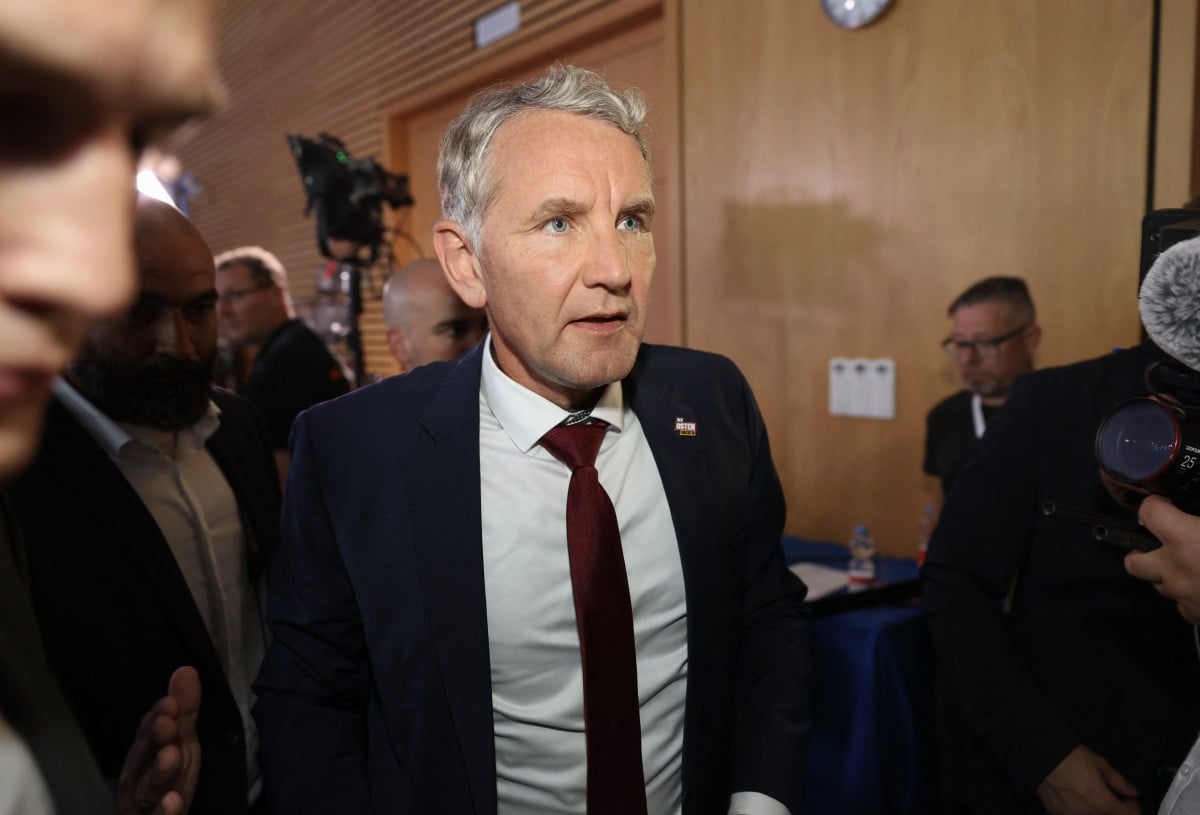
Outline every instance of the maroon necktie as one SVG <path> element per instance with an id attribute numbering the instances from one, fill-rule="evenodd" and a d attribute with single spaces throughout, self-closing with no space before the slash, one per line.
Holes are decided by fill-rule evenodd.
<path id="1" fill-rule="evenodd" d="M 568 553 L 581 650 L 587 766 L 587 810 L 590 815 L 647 813 L 642 763 L 636 660 L 631 603 L 616 515 L 611 500 L 599 482 L 594 462 L 606 431 L 607 423 L 592 421 L 554 427 L 540 440 L 543 447 L 572 470 L 566 508 Z"/>

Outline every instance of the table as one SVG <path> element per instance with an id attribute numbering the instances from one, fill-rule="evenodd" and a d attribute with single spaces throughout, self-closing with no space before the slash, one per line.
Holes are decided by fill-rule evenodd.
<path id="1" fill-rule="evenodd" d="M 811 645 L 814 673 L 811 692 L 812 732 L 805 782 L 804 812 L 825 815 L 924 815 L 935 810 L 935 752 L 932 654 L 922 610 L 913 602 L 898 606 L 896 597 L 915 598 L 919 591 L 919 571 L 914 561 L 880 556 L 877 563 L 879 587 L 855 593 L 842 592 L 812 603 Z M 824 565 L 848 564 L 848 553 L 843 545 L 794 539 L 783 541 L 789 563 L 809 558 Z"/>
<path id="2" fill-rule="evenodd" d="M 808 603 L 811 613 L 816 616 L 891 603 L 898 604 L 914 601 L 919 597 L 920 572 L 915 559 L 876 555 L 876 586 L 856 592 L 844 590 Z M 849 563 L 849 551 L 846 545 L 825 541 L 817 541 L 786 536 L 781 541 L 786 560 L 789 565 L 802 561 L 845 571 Z"/>

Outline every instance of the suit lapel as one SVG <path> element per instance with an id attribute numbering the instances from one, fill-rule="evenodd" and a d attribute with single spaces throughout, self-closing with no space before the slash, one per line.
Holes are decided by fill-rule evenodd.
<path id="1" fill-rule="evenodd" d="M 494 745 L 488 636 L 481 533 L 478 403 L 483 343 L 452 368 L 421 422 L 426 434 L 405 468 L 424 476 L 410 481 L 409 502 L 420 577 L 438 660 L 476 809 L 483 814 L 496 810 Z"/>
<path id="2" fill-rule="evenodd" d="M 703 433 L 703 417 L 698 417 L 693 407 L 676 386 L 646 367 L 644 350 L 638 364 L 626 381 L 626 388 L 662 479 L 679 545 L 685 580 L 687 584 L 703 550 L 696 548 L 708 540 L 706 520 L 698 509 L 709 505 L 712 484 Z M 687 435 L 676 430 L 676 421 L 697 423 L 696 435 Z"/>
<path id="3" fill-rule="evenodd" d="M 637 364 L 626 382 L 627 392 L 656 462 L 667 498 L 678 543 L 687 601 L 689 678 L 685 704 L 682 767 L 685 812 L 689 810 L 689 780 L 697 774 L 703 752 L 710 748 L 692 735 L 705 732 L 701 720 L 709 706 L 725 704 L 724 700 L 708 700 L 706 691 L 709 686 L 705 679 L 712 659 L 728 655 L 714 655 L 713 650 L 702 645 L 700 633 L 710 627 L 705 615 L 728 613 L 726 608 L 714 608 L 709 594 L 712 581 L 722 577 L 714 573 L 713 564 L 720 560 L 712 550 L 721 543 L 714 536 L 711 521 L 704 509 L 716 500 L 713 468 L 717 464 L 709 460 L 705 420 L 714 418 L 698 414 L 691 403 L 673 382 L 664 376 L 661 367 L 647 365 L 648 351 L 644 345 Z M 695 423 L 694 435 L 688 435 L 687 427 L 676 429 L 679 420 Z"/>
<path id="4" fill-rule="evenodd" d="M 223 411 L 220 425 L 206 443 L 206 448 L 224 476 L 234 496 L 246 546 L 245 556 L 250 584 L 256 593 L 260 590 L 260 579 L 274 552 L 278 536 L 277 522 L 280 508 L 279 497 L 270 484 L 264 485 L 252 476 L 254 449 L 239 448 L 239 442 L 246 444 L 246 438 L 236 438 L 228 424 L 228 413 Z M 273 517 L 265 517 L 268 512 L 273 513 Z M 268 472 L 267 477 L 276 475 Z"/>

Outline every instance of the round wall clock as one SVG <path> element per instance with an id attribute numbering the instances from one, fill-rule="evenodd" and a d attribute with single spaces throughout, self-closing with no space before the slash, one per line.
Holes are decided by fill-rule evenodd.
<path id="1" fill-rule="evenodd" d="M 823 9 L 827 16 L 838 26 L 848 29 L 855 29 L 863 27 L 877 20 L 892 4 L 894 0 L 820 0 Z"/>

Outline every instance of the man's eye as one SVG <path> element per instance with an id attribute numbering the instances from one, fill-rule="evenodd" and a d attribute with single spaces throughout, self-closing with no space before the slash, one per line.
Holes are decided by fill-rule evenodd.
<path id="1" fill-rule="evenodd" d="M 72 71 L 57 69 L 0 47 L 0 164 L 48 165 L 64 160 L 90 139 L 98 137 L 111 119 L 111 101 L 97 92 Z"/>
<path id="2" fill-rule="evenodd" d="M 63 159 L 83 142 L 95 124 L 90 110 L 57 105 L 51 101 L 30 98 L 20 95 L 0 95 L 0 163 L 48 164 Z"/>
<path id="3" fill-rule="evenodd" d="M 134 323 L 143 324 L 152 323 L 158 319 L 160 312 L 159 306 L 153 303 L 143 302 L 137 302 L 129 311 L 126 316 L 127 320 Z"/>
<path id="4" fill-rule="evenodd" d="M 215 301 L 206 300 L 201 302 L 187 304 L 183 309 L 185 316 L 191 319 L 202 319 L 215 311 Z"/>
<path id="5" fill-rule="evenodd" d="M 469 329 L 466 320 L 455 320 L 439 325 L 437 331 L 440 335 L 456 341 L 464 337 Z"/>
<path id="6" fill-rule="evenodd" d="M 546 225 L 551 232 L 558 233 L 562 233 L 567 231 L 569 225 L 567 219 L 562 217 L 557 217 L 549 220 Z"/>
<path id="7" fill-rule="evenodd" d="M 641 217 L 633 215 L 627 215 L 618 222 L 618 228 L 628 231 L 639 231 L 645 228 L 645 222 Z"/>

